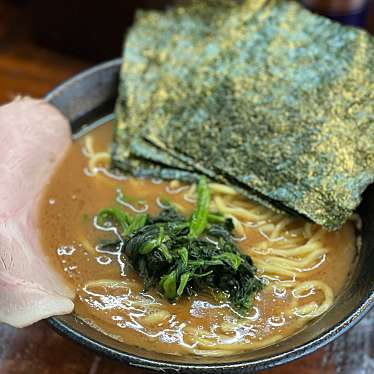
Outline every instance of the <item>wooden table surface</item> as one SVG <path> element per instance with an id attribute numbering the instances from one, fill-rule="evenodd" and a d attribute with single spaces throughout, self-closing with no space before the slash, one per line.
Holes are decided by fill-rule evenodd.
<path id="1" fill-rule="evenodd" d="M 58 335 L 44 322 L 39 322 L 30 327 L 22 329 L 16 329 L 0 323 L 0 374 L 47 374 L 51 373 L 64 374 L 115 374 L 119 373 L 138 374 L 143 374 L 147 371 L 128 367 L 122 364 L 100 357 L 67 339 Z M 18 95 L 30 95 L 36 97 L 41 97 L 58 83 L 90 65 L 87 63 L 60 55 L 35 46 L 26 41 L 20 41 L 9 43 L 1 39 L 1 23 L 0 26 L 0 103 L 6 102 Z M 275 374 L 317 374 L 321 373 L 332 374 L 366 374 L 374 373 L 374 309 L 368 316 L 346 334 L 325 348 L 307 357 L 281 367 L 265 372 Z"/>

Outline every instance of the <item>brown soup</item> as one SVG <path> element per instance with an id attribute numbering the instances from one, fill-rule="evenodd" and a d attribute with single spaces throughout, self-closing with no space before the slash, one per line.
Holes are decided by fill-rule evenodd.
<path id="1" fill-rule="evenodd" d="M 267 282 L 265 289 L 255 297 L 253 308 L 244 316 L 237 314 L 227 302 L 217 301 L 207 293 L 180 298 L 176 303 L 169 303 L 156 291 L 144 292 L 142 281 L 133 270 L 122 253 L 98 249 L 97 244 L 104 239 L 111 239 L 113 234 L 110 230 L 100 230 L 95 225 L 95 216 L 102 207 L 121 206 L 130 213 L 144 211 L 154 215 L 159 211 L 162 198 L 166 197 L 176 204 L 185 214 L 191 214 L 195 204 L 195 187 L 182 185 L 177 181 L 168 182 L 128 178 L 112 175 L 106 167 L 109 161 L 109 148 L 111 141 L 111 123 L 106 123 L 73 143 L 68 154 L 45 189 L 40 206 L 39 219 L 40 236 L 45 252 L 58 272 L 62 273 L 76 291 L 75 314 L 89 325 L 120 341 L 154 351 L 178 355 L 224 356 L 258 348 L 281 340 L 300 330 L 308 322 L 324 313 L 333 303 L 347 280 L 355 252 L 355 227 L 353 219 L 337 232 L 329 232 L 305 220 L 277 213 L 245 199 L 226 186 L 211 184 L 212 210 L 221 212 L 234 219 L 237 244 L 242 252 L 251 256 L 260 274 Z M 122 200 L 119 190 L 132 197 L 131 201 Z"/>

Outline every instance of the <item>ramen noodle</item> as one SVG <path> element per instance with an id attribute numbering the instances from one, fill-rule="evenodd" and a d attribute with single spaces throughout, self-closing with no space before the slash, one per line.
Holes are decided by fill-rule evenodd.
<path id="1" fill-rule="evenodd" d="M 263 290 L 255 296 L 253 306 L 245 315 L 238 314 L 227 301 L 223 301 L 203 292 L 181 298 L 174 303 L 167 301 L 155 290 L 144 291 L 143 282 L 132 268 L 120 247 L 110 250 L 101 248 L 98 243 L 112 238 L 112 229 L 96 226 L 95 215 L 104 206 L 120 206 L 130 214 L 145 212 L 154 215 L 162 208 L 162 201 L 166 196 L 185 216 L 192 213 L 196 200 L 196 186 L 174 181 L 145 180 L 119 175 L 109 170 L 111 126 L 109 122 L 76 141 L 44 192 L 39 217 L 40 234 L 45 251 L 57 270 L 63 274 L 76 290 L 75 313 L 84 322 L 116 340 L 149 350 L 177 355 L 225 356 L 259 348 L 278 342 L 299 331 L 310 321 L 322 315 L 332 306 L 348 278 L 356 247 L 355 231 L 358 220 L 353 218 L 337 232 L 330 232 L 302 218 L 278 213 L 246 199 L 229 186 L 213 183 L 209 184 L 211 195 L 210 210 L 232 219 L 235 227 L 233 240 L 244 254 L 251 256 L 260 276 L 266 284 Z"/>

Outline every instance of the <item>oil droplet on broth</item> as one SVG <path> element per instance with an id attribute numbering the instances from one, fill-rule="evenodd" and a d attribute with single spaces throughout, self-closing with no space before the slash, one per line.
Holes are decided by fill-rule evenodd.
<path id="1" fill-rule="evenodd" d="M 60 256 L 71 256 L 76 251 L 75 247 L 71 246 L 62 246 L 57 249 L 57 254 Z"/>
<path id="2" fill-rule="evenodd" d="M 112 263 L 112 259 L 110 257 L 106 256 L 98 256 L 100 257 L 96 257 L 96 261 L 101 265 L 110 265 L 108 264 Z"/>

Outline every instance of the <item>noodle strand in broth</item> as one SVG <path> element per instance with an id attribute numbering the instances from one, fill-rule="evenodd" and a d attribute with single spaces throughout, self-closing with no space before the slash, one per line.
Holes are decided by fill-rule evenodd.
<path id="1" fill-rule="evenodd" d="M 155 215 L 166 197 L 185 215 L 191 214 L 197 199 L 196 185 L 188 186 L 178 181 L 162 182 L 118 176 L 109 171 L 111 127 L 110 123 L 95 129 L 74 144 L 69 154 L 45 190 L 39 214 L 40 232 L 45 251 L 54 265 L 76 287 L 75 314 L 94 328 L 120 341 L 154 351 L 178 355 L 187 354 L 212 357 L 237 354 L 244 351 L 258 349 L 284 339 L 298 331 L 309 321 L 328 311 L 347 280 L 354 256 L 356 240 L 355 228 L 360 222 L 356 216 L 338 232 L 332 233 L 304 219 L 274 212 L 244 198 L 229 186 L 216 183 L 209 183 L 211 197 L 210 212 L 219 213 L 234 221 L 234 240 L 241 251 L 252 258 L 260 276 L 266 281 L 266 288 L 255 297 L 253 308 L 244 316 L 237 313 L 226 300 L 215 294 L 204 292 L 181 298 L 176 303 L 169 303 L 155 290 L 144 291 L 144 284 L 123 254 L 120 246 L 112 245 L 114 230 L 95 225 L 95 214 L 104 206 L 116 206 L 127 211 L 130 216 L 140 211 Z M 101 242 L 110 247 L 103 249 Z M 50 199 L 56 201 L 52 206 Z"/>

